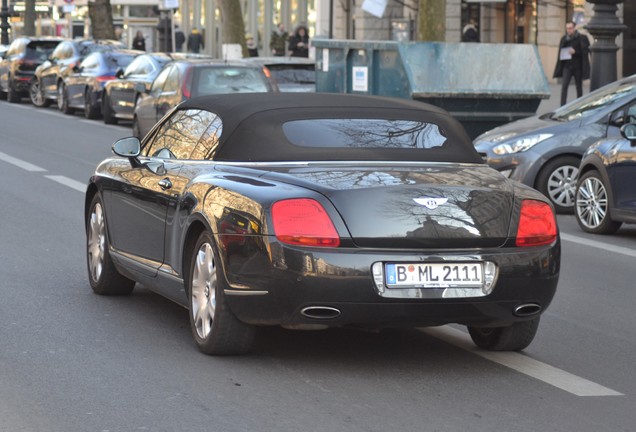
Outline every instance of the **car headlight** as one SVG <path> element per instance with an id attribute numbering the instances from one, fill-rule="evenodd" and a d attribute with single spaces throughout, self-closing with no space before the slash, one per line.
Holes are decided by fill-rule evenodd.
<path id="1" fill-rule="evenodd" d="M 493 153 L 500 155 L 512 154 L 527 151 L 535 145 L 553 136 L 553 134 L 537 134 L 539 135 L 528 136 L 521 138 L 511 142 L 507 143 L 500 144 L 493 147 Z"/>

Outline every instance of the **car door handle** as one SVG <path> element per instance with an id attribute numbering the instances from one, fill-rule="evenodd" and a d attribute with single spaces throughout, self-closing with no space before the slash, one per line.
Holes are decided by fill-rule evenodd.
<path id="1" fill-rule="evenodd" d="M 158 183 L 162 190 L 167 190 L 171 188 L 172 188 L 173 184 L 172 183 L 168 178 L 161 179 Z"/>

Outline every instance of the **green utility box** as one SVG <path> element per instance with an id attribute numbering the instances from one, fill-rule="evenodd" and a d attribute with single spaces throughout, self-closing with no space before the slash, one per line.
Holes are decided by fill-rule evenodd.
<path id="1" fill-rule="evenodd" d="M 312 44 L 316 49 L 316 91 L 323 92 L 365 94 L 407 98 L 433 104 L 446 110 L 462 123 L 471 138 L 497 126 L 519 119 L 534 115 L 541 101 L 550 97 L 550 90 L 536 46 L 527 44 L 505 44 L 369 41 L 313 39 Z"/>

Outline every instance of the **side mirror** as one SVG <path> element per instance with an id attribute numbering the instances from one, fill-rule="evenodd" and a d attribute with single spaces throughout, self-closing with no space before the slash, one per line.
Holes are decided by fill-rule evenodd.
<path id="1" fill-rule="evenodd" d="M 620 109 L 620 110 L 616 111 L 611 115 L 609 123 L 613 126 L 620 127 L 625 124 L 625 114 L 624 110 Z"/>
<path id="2" fill-rule="evenodd" d="M 79 73 L 83 70 L 82 69 L 80 66 L 76 65 L 74 65 L 72 69 L 74 73 Z"/>
<path id="3" fill-rule="evenodd" d="M 141 165 L 137 158 L 140 154 L 141 148 L 139 139 L 136 137 L 127 137 L 129 138 L 124 138 L 117 141 L 113 144 L 112 149 L 113 153 L 118 156 L 125 157 L 129 159 L 133 167 L 137 167 Z"/>
<path id="4" fill-rule="evenodd" d="M 124 74 L 124 70 L 120 68 L 116 71 L 115 76 L 119 79 L 123 78 Z"/>
<path id="5" fill-rule="evenodd" d="M 620 128 L 621 134 L 624 138 L 628 140 L 634 144 L 634 141 L 636 141 L 636 124 L 632 123 L 627 123 Z"/>

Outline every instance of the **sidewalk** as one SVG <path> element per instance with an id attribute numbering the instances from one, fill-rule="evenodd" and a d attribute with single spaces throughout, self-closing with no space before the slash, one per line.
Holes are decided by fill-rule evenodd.
<path id="1" fill-rule="evenodd" d="M 561 83 L 555 84 L 549 83 L 551 94 L 550 98 L 541 100 L 540 104 L 537 110 L 537 114 L 542 114 L 553 111 L 560 106 L 561 88 Z M 570 102 L 576 98 L 576 90 L 573 79 L 569 87 L 567 102 Z M 589 94 L 590 89 L 590 80 L 583 80 L 583 95 Z"/>

